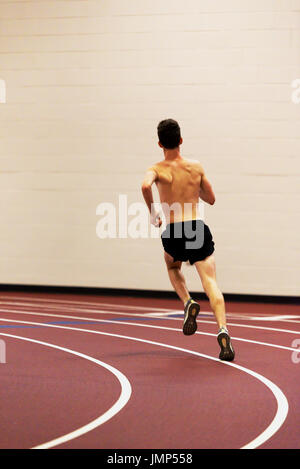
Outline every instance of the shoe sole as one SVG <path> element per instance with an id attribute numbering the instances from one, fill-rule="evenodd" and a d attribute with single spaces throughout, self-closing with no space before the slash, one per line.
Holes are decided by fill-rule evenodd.
<path id="1" fill-rule="evenodd" d="M 220 333 L 217 338 L 221 351 L 218 358 L 224 361 L 233 361 L 235 357 L 235 353 L 231 344 L 230 338 L 228 334 L 224 332 L 225 333 Z"/>
<path id="2" fill-rule="evenodd" d="M 196 319 L 198 315 L 200 310 L 200 306 L 198 303 L 194 303 L 189 307 L 189 311 L 186 319 L 183 325 L 183 334 L 186 335 L 192 335 L 196 332 L 197 328 L 197 324 Z"/>

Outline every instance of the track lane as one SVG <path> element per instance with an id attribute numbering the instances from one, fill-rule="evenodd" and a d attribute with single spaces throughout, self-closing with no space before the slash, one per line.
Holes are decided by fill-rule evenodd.
<path id="1" fill-rule="evenodd" d="M 275 351 L 267 350 L 262 349 L 262 345 L 259 346 L 254 355 L 250 357 L 249 344 L 240 342 L 238 345 L 239 355 L 239 363 L 249 365 L 253 363 L 257 370 L 261 368 L 268 377 L 276 379 L 279 378 L 279 381 L 274 381 L 278 384 L 284 383 L 284 392 L 288 391 L 287 395 L 293 409 L 298 409 L 298 403 L 294 400 L 295 392 L 295 386 L 292 390 L 290 386 L 291 382 L 290 376 L 298 369 L 293 364 L 291 367 L 290 352 L 290 343 L 286 345 L 288 340 L 290 340 L 293 333 L 300 333 L 296 329 L 298 326 L 294 324 L 288 324 L 289 327 L 295 328 L 295 330 L 290 330 L 287 332 L 282 331 L 283 322 L 281 322 L 280 327 L 275 328 L 269 327 L 275 324 L 268 322 L 267 327 L 268 328 L 259 326 L 262 322 L 256 321 L 257 326 L 250 328 L 245 325 L 245 323 L 243 328 L 242 322 L 233 326 L 232 331 L 239 330 L 239 336 L 242 330 L 245 340 L 250 331 L 256 339 L 257 334 L 265 335 L 272 334 L 273 340 L 280 341 L 283 347 L 287 347 L 286 351 L 282 349 L 280 353 L 271 353 Z M 188 347 L 195 350 L 203 350 L 202 347 L 206 350 L 206 349 L 211 351 L 212 355 L 216 355 L 217 350 L 213 339 L 212 341 L 214 333 L 211 332 L 213 328 L 215 329 L 214 321 L 200 320 L 201 330 L 203 328 L 210 337 L 193 337 L 189 343 Z M 277 434 L 273 436 L 271 440 L 263 445 L 262 447 L 268 447 L 268 446 L 276 443 L 287 447 L 292 447 L 293 441 L 298 441 L 299 443 L 299 438 L 297 439 L 297 431 L 293 433 L 291 430 L 295 424 L 292 413 L 290 412 L 284 425 Z M 127 324 L 115 322 L 113 325 L 109 324 L 100 326 L 94 325 L 92 327 L 97 329 L 101 326 L 101 329 L 111 330 L 111 326 L 115 332 L 116 328 L 119 332 L 123 331 L 123 333 L 127 330 L 130 325 L 135 326 L 131 323 Z M 164 336 L 164 340 L 177 344 L 182 340 L 181 335 L 175 332 L 169 331 L 159 332 L 159 338 Z M 159 324 L 168 326 L 172 323 L 172 327 L 178 328 L 178 325 L 183 321 L 179 318 L 165 318 L 163 321 L 159 320 Z M 101 317 L 105 317 L 105 314 L 111 318 L 112 314 L 117 312 L 115 307 L 113 311 L 110 312 L 105 309 L 110 307 L 109 302 L 106 305 L 102 304 L 103 314 L 101 312 Z M 158 331 L 152 330 L 150 334 L 147 330 L 147 338 L 157 338 Z M 122 313 L 122 317 L 128 316 L 133 317 L 133 314 L 129 314 L 130 308 L 124 308 L 124 313 Z M 92 315 L 94 319 L 99 318 L 99 313 L 95 310 L 94 313 L 88 312 L 89 316 Z M 135 357 L 135 353 L 128 353 L 129 360 L 130 359 Z M 143 311 L 146 316 L 150 308 L 144 307 Z M 281 371 L 281 380 L 280 377 L 280 364 L 285 363 L 284 367 Z M 83 311 L 82 304 L 79 309 L 79 310 Z M 170 334 L 175 337 L 170 340 Z M 153 325 L 157 324 L 157 321 L 153 321 Z M 37 305 L 36 308 L 41 308 L 41 305 Z M 261 354 L 258 349 L 264 350 Z M 290 434 L 289 440 L 285 435 L 287 435 Z M 74 328 L 81 328 L 78 326 L 74 325 Z M 14 313 L 6 313 L 10 316 Z M 136 316 L 133 320 L 139 320 Z M 71 303 L 68 308 L 72 309 Z M 146 337 L 145 332 L 143 332 L 143 336 Z M 66 306 L 62 307 L 66 311 Z M 284 323 L 284 328 L 288 325 Z M 151 355 L 156 355 L 153 351 Z M 120 358 L 120 354 L 118 352 L 119 357 L 114 358 Z M 41 320 L 45 320 L 44 316 Z M 199 340 L 201 338 L 201 346 Z M 161 307 L 156 309 L 161 310 Z M 250 322 L 253 326 L 253 321 Z M 36 319 L 40 316 L 36 316 Z M 275 331 L 271 329 L 277 329 Z M 273 363 L 270 365 L 273 360 Z M 159 356 L 161 358 L 160 353 Z"/>

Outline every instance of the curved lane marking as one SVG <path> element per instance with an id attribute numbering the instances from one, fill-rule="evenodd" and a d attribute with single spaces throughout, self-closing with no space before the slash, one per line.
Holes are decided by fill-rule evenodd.
<path id="1" fill-rule="evenodd" d="M 119 381 L 121 385 L 121 393 L 118 399 L 112 407 L 110 408 L 103 414 L 94 420 L 70 433 L 66 434 L 47 442 L 34 447 L 31 449 L 48 449 L 66 442 L 78 437 L 98 427 L 112 418 L 126 405 L 130 398 L 132 391 L 130 383 L 126 376 L 117 369 L 106 363 L 82 353 L 63 347 L 46 342 L 5 333 L 0 333 L 1 336 L 5 336 L 39 344 L 48 347 L 57 349 L 80 357 L 90 361 L 100 366 L 105 368 L 113 374 Z"/>

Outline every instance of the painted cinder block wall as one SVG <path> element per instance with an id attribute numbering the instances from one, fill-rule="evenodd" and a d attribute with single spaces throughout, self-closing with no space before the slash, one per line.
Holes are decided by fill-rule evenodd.
<path id="1" fill-rule="evenodd" d="M 0 103 L 0 196 L 1 214 L 0 247 L 0 283 L 87 286 L 164 290 L 171 289 L 166 273 L 159 239 L 99 239 L 96 234 L 96 207 L 105 201 L 117 204 L 119 194 L 126 194 L 129 202 L 142 202 L 140 184 L 146 168 L 163 157 L 157 144 L 156 127 L 161 118 L 172 117 L 180 122 L 183 137 L 182 156 L 201 160 L 216 193 L 216 205 L 205 208 L 205 218 L 215 237 L 218 280 L 222 290 L 229 293 L 299 295 L 300 261 L 299 241 L 300 221 L 300 106 L 292 100 L 292 81 L 300 77 L 300 0 L 164 0 L 0 1 L 0 78 L 6 85 L 6 102 Z M 190 290 L 203 290 L 192 268 L 184 266 Z"/>

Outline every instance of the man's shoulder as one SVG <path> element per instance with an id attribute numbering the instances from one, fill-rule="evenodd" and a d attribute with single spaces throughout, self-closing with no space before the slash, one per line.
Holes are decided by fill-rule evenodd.
<path id="1" fill-rule="evenodd" d="M 165 161 L 160 161 L 156 163 L 155 163 L 147 169 L 149 170 L 147 171 L 152 171 L 157 172 L 162 168 L 165 166 L 166 166 Z"/>
<path id="2" fill-rule="evenodd" d="M 199 170 L 199 172 L 203 173 L 204 171 L 202 166 L 200 162 L 197 160 L 196 159 L 184 158 L 184 160 L 187 164 L 191 165 L 196 168 L 195 169 Z"/>

